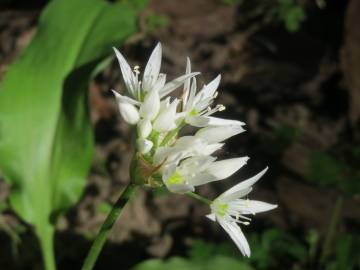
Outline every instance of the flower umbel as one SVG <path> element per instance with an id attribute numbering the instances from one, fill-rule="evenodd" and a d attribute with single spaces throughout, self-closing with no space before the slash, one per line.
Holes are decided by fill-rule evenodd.
<path id="1" fill-rule="evenodd" d="M 166 82 L 166 74 L 160 72 L 162 56 L 162 48 L 159 42 L 151 54 L 140 80 L 140 67 L 136 66 L 132 69 L 120 52 L 114 48 L 115 53 L 118 60 L 127 92 L 125 96 L 113 90 L 122 118 L 131 125 L 136 125 L 136 146 L 130 173 L 133 185 L 144 185 L 152 187 L 166 186 L 169 191 L 188 195 L 209 205 L 211 212 L 207 217 L 218 222 L 233 240 L 244 256 L 250 256 L 250 248 L 240 226 L 250 224 L 250 215 L 274 209 L 276 205 L 243 198 L 251 192 L 253 184 L 266 172 L 267 168 L 253 177 L 241 182 L 223 193 L 212 201 L 194 193 L 198 186 L 212 182 L 224 180 L 234 174 L 247 163 L 249 157 L 242 157 L 219 160 L 214 156 L 215 152 L 223 147 L 225 140 L 244 131 L 244 123 L 239 121 L 220 118 L 211 115 L 226 109 L 222 104 L 212 105 L 218 94 L 218 89 L 221 79 L 221 74 L 197 91 L 197 83 L 196 76 L 201 73 L 191 71 L 191 61 L 187 58 L 185 73 L 170 82 Z M 199 128 L 194 135 L 179 136 L 180 131 L 187 125 Z M 171 93 L 180 87 L 182 91 L 178 97 L 171 97 Z"/>

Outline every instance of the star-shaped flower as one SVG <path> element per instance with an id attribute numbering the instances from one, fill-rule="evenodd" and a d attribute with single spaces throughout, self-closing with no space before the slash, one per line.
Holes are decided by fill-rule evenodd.
<path id="1" fill-rule="evenodd" d="M 210 206 L 211 210 L 211 214 L 207 215 L 208 218 L 219 223 L 221 226 L 229 235 L 244 256 L 250 257 L 250 250 L 249 245 L 239 225 L 241 224 L 248 225 L 251 220 L 247 215 L 254 215 L 257 213 L 268 211 L 278 207 L 275 205 L 260 201 L 245 199 L 241 199 L 252 191 L 252 186 L 264 175 L 268 168 L 266 168 L 256 175 L 236 185 L 223 193 L 212 202 Z"/>

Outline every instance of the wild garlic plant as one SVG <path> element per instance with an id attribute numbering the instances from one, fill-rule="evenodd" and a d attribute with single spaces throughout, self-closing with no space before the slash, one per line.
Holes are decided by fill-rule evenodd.
<path id="1" fill-rule="evenodd" d="M 253 186 L 261 177 L 266 172 L 267 168 L 251 178 L 241 182 L 228 190 L 213 200 L 203 197 L 195 192 L 198 186 L 228 178 L 246 164 L 249 158 L 243 157 L 219 160 L 214 156 L 215 152 L 223 147 L 225 140 L 240 133 L 244 132 L 244 122 L 219 118 L 212 115 L 225 109 L 223 105 L 213 105 L 221 79 L 220 75 L 197 91 L 196 76 L 201 73 L 191 71 L 191 64 L 188 57 L 185 74 L 167 83 L 165 74 L 160 72 L 162 56 L 162 48 L 159 42 L 151 55 L 140 80 L 140 69 L 138 65 L 132 69 L 120 52 L 114 48 L 115 53 L 119 63 L 127 91 L 125 95 L 113 90 L 123 120 L 134 127 L 136 134 L 136 144 L 130 171 L 131 182 L 122 194 L 106 220 L 93 245 L 82 269 L 87 270 L 92 268 L 111 228 L 121 210 L 131 196 L 136 186 L 145 186 L 154 188 L 165 186 L 171 192 L 185 194 L 194 198 L 208 205 L 210 213 L 207 217 L 211 220 L 218 223 L 229 235 L 244 256 L 250 256 L 250 248 L 240 226 L 249 224 L 251 220 L 250 215 L 274 209 L 276 205 L 254 200 L 244 199 L 251 191 Z M 194 135 L 179 136 L 180 131 L 187 125 L 198 128 Z M 182 87 L 181 95 L 177 97 L 170 96 L 174 91 Z"/>

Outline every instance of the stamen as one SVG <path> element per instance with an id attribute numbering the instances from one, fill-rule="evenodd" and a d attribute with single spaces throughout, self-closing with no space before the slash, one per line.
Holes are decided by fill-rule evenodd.
<path id="1" fill-rule="evenodd" d="M 217 105 L 216 106 L 216 107 L 212 109 L 209 106 L 207 109 L 205 114 L 202 115 L 207 116 L 208 116 L 218 111 L 222 111 L 226 109 L 224 105 L 219 104 Z"/>
<path id="2" fill-rule="evenodd" d="M 138 65 L 134 66 L 134 70 L 133 68 L 134 72 L 141 72 L 139 71 L 140 67 L 140 66 L 139 67 Z"/>
<path id="3" fill-rule="evenodd" d="M 250 222 L 241 220 L 240 219 L 236 219 L 230 216 L 228 216 L 228 220 L 234 222 L 235 222 L 239 224 L 248 225 L 250 224 Z"/>

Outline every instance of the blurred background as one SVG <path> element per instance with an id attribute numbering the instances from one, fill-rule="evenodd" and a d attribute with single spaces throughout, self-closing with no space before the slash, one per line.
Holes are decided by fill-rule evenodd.
<path id="1" fill-rule="evenodd" d="M 207 207 L 184 196 L 168 194 L 162 190 L 139 190 L 115 226 L 95 269 L 174 269 L 222 269 L 268 270 L 275 269 L 310 270 L 315 269 L 338 270 L 360 269 L 360 143 L 360 0 L 182 0 L 165 0 L 129 1 L 109 1 L 111 6 L 119 2 L 134 6 L 136 27 L 122 42 L 113 42 L 133 66 L 138 64 L 142 69 L 158 40 L 163 44 L 163 70 L 171 79 L 185 72 L 185 57 L 191 57 L 193 70 L 202 72 L 200 83 L 206 83 L 220 73 L 222 77 L 218 102 L 228 107 L 222 116 L 246 122 L 246 132 L 232 138 L 218 155 L 222 158 L 249 155 L 248 165 L 228 180 L 201 187 L 200 193 L 211 198 L 238 182 L 268 166 L 270 170 L 256 186 L 250 198 L 280 205 L 276 210 L 257 215 L 244 231 L 251 245 L 252 255 L 250 259 L 243 258 L 226 234 L 217 224 L 212 224 L 203 216 L 208 213 Z M 87 89 L 91 121 L 94 132 L 95 148 L 85 187 L 79 199 L 57 220 L 55 238 L 56 261 L 59 269 L 79 269 L 91 243 L 118 194 L 129 180 L 128 171 L 132 151 L 130 127 L 120 118 L 111 88 L 125 92 L 119 67 L 115 59 L 109 58 L 108 65 L 94 76 Z M 0 174 L 0 269 L 41 269 L 41 258 L 38 241 L 30 225 L 17 215 L 8 204 L 13 185 L 2 178 Z M 0 81 L 5 77 L 9 67 L 31 42 L 38 30 L 39 16 L 52 1 L 1 0 L 0 5 Z M 106 53 L 111 56 L 111 45 Z M 71 49 L 71 42 L 66 45 Z"/>

